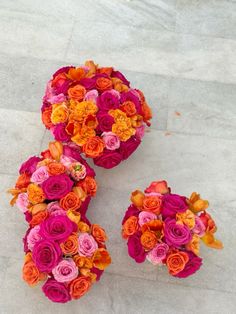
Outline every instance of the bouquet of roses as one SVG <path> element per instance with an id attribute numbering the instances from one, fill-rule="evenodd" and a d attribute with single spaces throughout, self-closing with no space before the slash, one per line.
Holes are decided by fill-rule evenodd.
<path id="1" fill-rule="evenodd" d="M 141 142 L 145 129 L 145 125 L 149 126 L 152 114 L 143 94 L 140 90 L 131 88 L 130 83 L 121 72 L 115 70 L 111 67 L 99 67 L 92 61 L 87 61 L 84 66 L 77 67 L 71 66 L 61 68 L 53 75 L 52 79 L 48 82 L 45 94 L 43 98 L 42 113 L 42 120 L 44 124 L 52 133 L 55 139 L 64 142 L 72 142 L 76 144 L 87 157 L 92 158 L 96 165 L 106 168 L 110 168 L 114 167 L 127 158 L 134 152 Z"/>
<path id="2" fill-rule="evenodd" d="M 64 145 L 59 142 L 49 143 L 49 149 L 41 153 L 40 157 L 35 156 L 31 157 L 21 165 L 18 178 L 14 189 L 8 190 L 13 196 L 11 205 L 15 204 L 25 215 L 26 219 L 32 227 L 47 218 L 48 214 L 59 210 L 66 211 L 68 215 L 74 215 L 78 212 L 84 214 L 86 213 L 91 197 L 95 195 L 97 187 L 95 179 L 95 173 L 93 170 L 80 155 L 77 149 L 74 145 Z"/>
<path id="3" fill-rule="evenodd" d="M 99 280 L 105 268 L 111 263 L 111 259 L 105 245 L 106 238 L 106 233 L 100 226 L 95 224 L 91 225 L 89 221 L 84 217 L 77 214 L 72 221 L 71 216 L 65 211 L 58 209 L 52 212 L 49 212 L 47 218 L 42 221 L 38 224 L 30 227 L 26 233 L 24 240 L 25 254 L 25 260 L 22 271 L 24 280 L 31 286 L 37 285 L 40 281 L 46 281 L 42 287 L 44 293 L 51 301 L 63 303 L 70 301 L 72 299 L 78 299 L 84 295 L 91 287 L 95 282 Z"/>
<path id="4" fill-rule="evenodd" d="M 122 234 L 123 238 L 128 239 L 128 254 L 138 263 L 143 263 L 146 259 L 154 265 L 166 265 L 170 274 L 177 277 L 182 278 L 188 277 L 197 271 L 202 266 L 202 258 L 199 257 L 200 241 L 204 242 L 208 247 L 219 249 L 223 247 L 222 243 L 213 236 L 217 229 L 215 222 L 206 210 L 209 205 L 208 201 L 201 199 L 200 195 L 194 192 L 190 198 L 171 193 L 166 181 L 157 181 L 151 183 L 144 193 L 138 190 L 134 191 L 131 196 L 132 203 L 127 210 L 122 223 Z"/>

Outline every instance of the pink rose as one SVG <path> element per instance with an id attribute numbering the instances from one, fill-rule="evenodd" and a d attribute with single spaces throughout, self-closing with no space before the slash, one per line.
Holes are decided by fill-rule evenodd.
<path id="1" fill-rule="evenodd" d="M 164 243 L 159 243 L 161 244 L 157 244 L 147 255 L 147 259 L 154 265 L 160 264 L 166 257 L 166 255 L 169 249 L 169 247 L 168 245 Z"/>
<path id="2" fill-rule="evenodd" d="M 135 136 L 140 140 L 144 137 L 145 133 L 145 125 L 144 124 L 142 125 L 136 129 L 136 131 Z"/>
<path id="3" fill-rule="evenodd" d="M 173 194 L 165 194 L 163 197 L 162 209 L 161 213 L 164 218 L 169 217 L 174 218 L 176 214 L 176 213 L 181 212 L 179 213 L 185 212 L 188 208 L 188 206 L 186 202 L 186 198 L 179 195 Z"/>
<path id="4" fill-rule="evenodd" d="M 103 92 L 99 98 L 98 99 L 98 103 L 97 103 L 100 110 L 107 111 L 111 110 L 112 109 L 116 109 L 119 107 L 120 101 L 119 102 L 120 97 L 120 93 L 117 91 L 113 89 L 108 91 Z"/>
<path id="5" fill-rule="evenodd" d="M 67 142 L 70 140 L 70 136 L 67 133 L 65 129 L 66 125 L 65 123 L 60 123 L 56 125 L 51 128 L 51 131 L 55 139 L 55 140 L 63 142 Z"/>
<path id="6" fill-rule="evenodd" d="M 120 152 L 122 155 L 122 159 L 124 160 L 128 159 L 129 156 L 137 149 L 141 142 L 139 139 L 134 136 L 133 136 L 130 138 L 125 142 L 121 142 L 120 148 Z"/>
<path id="7" fill-rule="evenodd" d="M 28 210 L 28 208 L 27 208 L 29 204 L 28 198 L 28 194 L 26 193 L 20 193 L 17 198 L 16 202 L 16 206 L 23 212 L 29 211 Z"/>
<path id="8" fill-rule="evenodd" d="M 111 132 L 105 132 L 102 134 L 102 138 L 104 142 L 107 149 L 110 150 L 115 150 L 119 148 L 120 146 L 120 141 L 118 137 L 113 133 Z"/>
<path id="9" fill-rule="evenodd" d="M 62 174 L 58 175 L 52 176 L 45 180 L 42 184 L 42 188 L 48 200 L 56 200 L 62 198 L 71 191 L 72 188 L 74 183 L 66 174 Z"/>
<path id="10" fill-rule="evenodd" d="M 97 116 L 98 122 L 99 124 L 97 128 L 97 131 L 102 133 L 103 132 L 108 132 L 112 130 L 112 126 L 114 123 L 114 118 L 106 112 L 99 112 Z"/>
<path id="11" fill-rule="evenodd" d="M 31 182 L 37 183 L 38 184 L 42 184 L 45 180 L 49 178 L 49 174 L 47 170 L 47 167 L 46 166 L 42 166 L 38 168 L 37 168 L 35 172 L 32 174 L 31 178 Z"/>
<path id="12" fill-rule="evenodd" d="M 111 151 L 111 150 L 104 149 L 103 154 L 99 157 L 94 158 L 94 164 L 101 167 L 108 169 L 110 169 L 118 165 L 122 160 L 122 156 L 119 152 L 115 151 Z"/>
<path id="13" fill-rule="evenodd" d="M 186 225 L 178 224 L 177 224 L 175 219 L 171 219 L 169 218 L 165 220 L 164 225 L 164 234 L 166 243 L 170 246 L 173 246 L 177 248 L 181 247 L 181 245 L 184 245 L 190 242 L 192 238 L 192 236 L 190 230 Z"/>
<path id="14" fill-rule="evenodd" d="M 111 76 L 114 77 L 118 78 L 119 79 L 126 85 L 129 87 L 130 85 L 130 83 L 120 71 L 113 71 Z"/>
<path id="15" fill-rule="evenodd" d="M 19 174 L 26 173 L 30 175 L 35 171 L 38 163 L 39 162 L 42 160 L 38 157 L 34 156 L 32 157 L 31 157 L 26 161 L 22 164 L 19 170 Z"/>
<path id="16" fill-rule="evenodd" d="M 141 263 L 145 261 L 146 257 L 146 253 L 142 245 L 140 240 L 141 236 L 141 232 L 136 232 L 136 233 L 128 238 L 128 244 L 127 242 L 128 248 L 128 253 L 130 257 L 134 259 L 137 263 Z"/>
<path id="17" fill-rule="evenodd" d="M 86 167 L 79 162 L 75 162 L 71 164 L 68 168 L 69 171 L 71 176 L 74 180 L 79 181 L 85 178 L 86 174 Z"/>
<path id="18" fill-rule="evenodd" d="M 68 168 L 72 165 L 70 164 L 77 162 L 77 160 L 71 157 L 68 157 L 64 155 L 62 155 L 60 159 L 60 162 L 67 168 Z"/>
<path id="19" fill-rule="evenodd" d="M 99 95 L 97 90 L 93 89 L 94 90 L 91 90 L 85 94 L 84 100 L 87 101 L 93 101 L 96 105 L 98 96 Z"/>
<path id="20" fill-rule="evenodd" d="M 70 296 L 68 287 L 64 283 L 60 283 L 53 279 L 48 279 L 44 285 L 42 286 L 42 290 L 47 298 L 53 302 L 64 303 L 65 303 L 71 300 L 71 296 Z"/>
<path id="21" fill-rule="evenodd" d="M 192 228 L 192 232 L 196 234 L 200 237 L 204 237 L 203 236 L 205 233 L 206 228 L 204 224 L 201 219 L 197 216 L 195 216 L 195 225 L 193 229 Z"/>
<path id="22" fill-rule="evenodd" d="M 98 248 L 98 244 L 97 243 L 93 237 L 94 236 L 87 234 L 89 233 L 81 233 L 78 238 L 79 248 L 79 250 L 78 251 L 81 256 L 91 257 Z"/>
<path id="23" fill-rule="evenodd" d="M 154 213 L 143 211 L 142 210 L 139 214 L 139 219 L 138 221 L 140 226 L 141 226 L 149 222 L 149 221 L 157 219 L 157 217 Z"/>
<path id="24" fill-rule="evenodd" d="M 36 226 L 29 231 L 27 238 L 27 242 L 28 248 L 32 251 L 34 247 L 34 246 L 38 241 L 42 239 L 42 238 L 39 232 L 40 228 L 40 226 L 38 225 Z"/>
<path id="25" fill-rule="evenodd" d="M 64 259 L 61 261 L 59 263 L 52 271 L 52 273 L 55 279 L 59 282 L 69 282 L 76 278 L 78 275 L 78 269 L 73 259 L 69 258 L 68 259 Z"/>
<path id="26" fill-rule="evenodd" d="M 63 209 L 62 208 L 61 206 L 60 208 L 59 202 L 55 201 L 56 202 L 50 202 L 47 206 L 47 210 L 50 215 L 55 211 Z"/>
<path id="27" fill-rule="evenodd" d="M 57 95 L 50 95 L 50 97 L 46 100 L 52 104 L 57 104 L 65 101 L 66 100 L 66 96 L 63 94 L 61 93 Z"/>

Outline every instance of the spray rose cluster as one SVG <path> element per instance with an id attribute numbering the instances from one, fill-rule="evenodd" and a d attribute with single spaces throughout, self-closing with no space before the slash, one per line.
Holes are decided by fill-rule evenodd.
<path id="1" fill-rule="evenodd" d="M 112 67 L 99 67 L 92 61 L 88 61 L 82 66 L 78 67 L 70 66 L 61 68 L 53 75 L 52 79 L 48 82 L 43 100 L 42 110 L 42 120 L 46 128 L 50 130 L 56 140 L 64 142 L 72 142 L 76 144 L 87 157 L 92 158 L 96 165 L 106 168 L 112 168 L 118 165 L 121 161 L 126 159 L 134 152 L 141 142 L 146 126 L 150 126 L 150 120 L 152 116 L 151 110 L 148 105 L 143 94 L 140 90 L 131 88 L 130 83 L 121 72 L 117 71 Z"/>
<path id="2" fill-rule="evenodd" d="M 132 193 L 131 198 L 132 203 L 128 208 L 122 223 L 122 235 L 127 241 L 129 255 L 138 263 L 143 263 L 146 259 L 154 265 L 166 265 L 170 274 L 175 277 L 184 278 L 193 274 L 202 266 L 202 259 L 200 256 L 200 240 L 208 246 L 212 248 L 221 249 L 223 246 L 221 242 L 215 238 L 214 234 L 217 230 L 215 222 L 206 210 L 209 205 L 208 201 L 201 199 L 200 195 L 194 192 L 189 198 L 172 193 L 166 181 L 154 181 L 144 192 L 137 190 Z"/>

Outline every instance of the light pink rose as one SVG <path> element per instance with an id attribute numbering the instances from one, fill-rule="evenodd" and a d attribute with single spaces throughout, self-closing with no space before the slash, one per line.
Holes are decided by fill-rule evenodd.
<path id="1" fill-rule="evenodd" d="M 144 137 L 145 133 L 145 125 L 144 124 L 142 125 L 136 129 L 136 134 L 135 132 L 136 137 L 140 140 Z"/>
<path id="2" fill-rule="evenodd" d="M 52 216 L 61 215 L 66 215 L 66 211 L 61 207 L 60 208 L 59 202 L 55 201 L 56 202 L 52 202 L 47 205 L 47 209 L 48 213 Z"/>
<path id="3" fill-rule="evenodd" d="M 72 163 L 76 163 L 78 161 L 74 159 L 75 158 L 64 156 L 66 155 L 62 155 L 60 159 L 60 162 L 67 168 L 69 168 L 70 167 Z"/>
<path id="4" fill-rule="evenodd" d="M 65 95 L 61 93 L 62 94 L 54 95 L 56 96 L 52 95 L 49 99 L 48 97 L 48 102 L 50 102 L 52 104 L 56 104 L 66 101 L 66 97 Z"/>
<path id="5" fill-rule="evenodd" d="M 39 234 L 40 226 L 38 225 L 36 226 L 35 227 L 31 229 L 27 237 L 27 243 L 30 250 L 32 251 L 35 244 L 40 240 L 41 240 L 41 235 Z"/>
<path id="6" fill-rule="evenodd" d="M 91 90 L 85 94 L 84 99 L 86 101 L 92 101 L 96 104 L 98 96 L 99 95 L 97 90 L 93 89 L 95 90 Z"/>
<path id="7" fill-rule="evenodd" d="M 58 263 L 58 264 L 54 269 L 53 267 L 52 273 L 56 281 L 57 280 L 59 282 L 69 282 L 76 278 L 78 275 L 78 269 L 73 259 L 69 258 L 68 259 L 64 259 Z"/>
<path id="8" fill-rule="evenodd" d="M 115 150 L 119 148 L 120 146 L 120 141 L 118 137 L 112 132 L 103 132 L 102 134 L 102 138 L 104 142 L 107 149 L 111 150 Z"/>
<path id="9" fill-rule="evenodd" d="M 42 184 L 45 180 L 49 178 L 49 174 L 47 170 L 47 167 L 46 166 L 42 166 L 37 169 L 36 170 L 32 175 L 31 178 L 31 182 L 37 183 L 38 184 Z"/>
<path id="10" fill-rule="evenodd" d="M 73 176 L 71 177 L 77 181 L 84 179 L 86 175 L 86 167 L 79 162 L 75 162 L 71 164 L 68 168 L 69 171 L 71 176 Z"/>
<path id="11" fill-rule="evenodd" d="M 93 236 L 88 234 L 89 233 L 81 233 L 78 237 L 79 248 L 78 251 L 81 256 L 91 257 L 96 250 L 98 249 L 98 245 Z"/>
<path id="12" fill-rule="evenodd" d="M 139 221 L 138 221 L 140 226 L 144 225 L 144 224 L 149 222 L 149 221 L 157 219 L 157 217 L 154 213 L 143 211 L 140 212 L 138 217 Z"/>
<path id="13" fill-rule="evenodd" d="M 44 97 L 43 96 L 43 101 L 47 101 L 52 97 L 54 96 L 53 87 L 52 89 L 51 83 L 51 79 L 47 84 Z"/>
<path id="14" fill-rule="evenodd" d="M 26 212 L 28 210 L 27 206 L 29 205 L 28 196 L 28 194 L 26 193 L 20 193 L 17 198 L 16 202 L 16 206 L 23 212 Z"/>
<path id="15" fill-rule="evenodd" d="M 159 244 L 157 244 L 147 255 L 147 260 L 148 260 L 154 265 L 160 264 L 166 257 L 166 255 L 169 249 L 169 246 L 167 244 L 163 243 Z"/>
<path id="16" fill-rule="evenodd" d="M 205 226 L 201 219 L 197 216 L 195 216 L 195 225 L 193 229 L 192 228 L 192 232 L 196 234 L 200 237 L 201 237 L 205 234 L 205 230 L 206 230 Z"/>

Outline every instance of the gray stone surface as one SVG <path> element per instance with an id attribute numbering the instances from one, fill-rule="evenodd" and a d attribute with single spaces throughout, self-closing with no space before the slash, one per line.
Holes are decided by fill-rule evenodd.
<path id="1" fill-rule="evenodd" d="M 0 78 L 1 82 L 0 99 L 0 147 L 1 151 L 0 180 L 0 207 L 0 277 L 1 283 L 0 314 L 68 313 L 163 314 L 184 313 L 234 314 L 236 306 L 235 250 L 236 240 L 235 192 L 236 180 L 236 127 L 235 86 L 236 80 L 235 1 L 192 0 L 108 0 L 88 1 L 0 0 Z M 22 237 L 26 229 L 21 212 L 9 205 L 10 196 L 4 192 L 14 184 L 19 166 L 28 157 L 46 148 L 51 135 L 45 131 L 40 119 L 41 100 L 47 80 L 58 67 L 72 63 L 79 64 L 90 57 L 102 65 L 112 65 L 124 71 L 133 86 L 142 89 L 153 110 L 154 116 L 151 129 L 147 133 L 141 146 L 128 160 L 110 171 L 95 167 L 99 189 L 88 210 L 88 216 L 93 222 L 101 224 L 107 231 L 109 238 L 108 245 L 113 261 L 99 283 L 83 299 L 64 305 L 53 304 L 43 297 L 40 287 L 30 288 L 20 279 L 23 260 Z M 136 264 L 128 257 L 126 244 L 120 236 L 121 221 L 129 202 L 130 192 L 137 188 L 144 189 L 153 179 L 166 179 L 174 192 L 188 196 L 194 191 L 200 192 L 202 196 L 210 201 L 210 210 L 218 225 L 218 238 L 222 240 L 225 246 L 223 251 L 212 250 L 202 246 L 201 253 L 205 263 L 195 276 L 182 280 L 170 277 L 165 268 L 153 268 L 150 263 Z"/>

